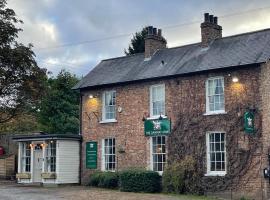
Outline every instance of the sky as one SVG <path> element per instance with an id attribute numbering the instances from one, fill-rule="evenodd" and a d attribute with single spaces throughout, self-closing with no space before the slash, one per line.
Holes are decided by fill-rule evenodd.
<path id="1" fill-rule="evenodd" d="M 8 7 L 14 9 L 18 17 L 25 22 L 19 27 L 24 30 L 19 35 L 18 40 L 26 45 L 30 43 L 34 45 L 33 49 L 36 55 L 36 59 L 40 67 L 45 67 L 56 76 L 61 69 L 65 69 L 79 76 L 84 76 L 103 59 L 115 57 L 124 56 L 124 49 L 128 47 L 132 34 L 139 31 L 144 27 L 150 25 L 162 29 L 163 35 L 167 40 L 169 48 L 182 45 L 199 42 L 201 38 L 200 31 L 200 24 L 203 20 L 203 15 L 206 11 L 219 17 L 219 23 L 223 29 L 223 36 L 233 35 L 268 28 L 270 28 L 270 0 L 264 0 L 188 0 L 190 1 L 182 0 L 8 0 Z"/>

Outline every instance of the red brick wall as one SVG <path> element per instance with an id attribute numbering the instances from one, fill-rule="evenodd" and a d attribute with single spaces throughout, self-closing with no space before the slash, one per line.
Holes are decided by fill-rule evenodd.
<path id="1" fill-rule="evenodd" d="M 92 140 L 98 142 L 98 169 L 101 169 L 101 142 L 103 138 L 116 137 L 116 148 L 123 147 L 126 153 L 116 153 L 118 161 L 117 169 L 121 170 L 130 167 L 143 167 L 148 168 L 150 163 L 150 149 L 149 138 L 144 136 L 143 116 L 149 115 L 149 104 L 150 86 L 154 84 L 165 83 L 166 105 L 166 113 L 172 121 L 172 127 L 174 127 L 179 113 L 192 113 L 200 116 L 206 119 L 207 123 L 211 124 L 211 129 L 208 131 L 222 130 L 226 130 L 226 121 L 221 119 L 226 119 L 226 115 L 210 116 L 202 116 L 205 112 L 205 82 L 208 77 L 219 76 L 224 76 L 225 84 L 225 110 L 229 111 L 236 108 L 236 105 L 242 109 L 246 107 L 255 105 L 263 113 L 261 105 L 266 103 L 269 97 L 267 88 L 263 87 L 260 89 L 261 82 L 267 84 L 267 76 L 262 76 L 259 66 L 250 68 L 229 70 L 225 71 L 206 73 L 156 81 L 151 81 L 129 84 L 122 86 L 115 86 L 104 88 L 90 90 L 82 92 L 83 97 L 82 130 L 83 140 L 82 149 L 82 183 L 87 183 L 89 176 L 93 171 L 85 168 L 85 142 Z M 101 106 L 102 92 L 108 90 L 116 90 L 116 105 L 122 107 L 122 113 L 116 112 L 116 116 L 117 122 L 103 124 L 98 122 L 101 118 Z M 261 185 L 265 184 L 265 180 L 261 176 L 261 168 L 266 166 L 266 160 L 260 165 L 255 165 L 249 173 L 253 175 L 252 180 L 246 181 L 246 177 L 251 177 L 246 173 L 242 178 L 245 183 L 243 191 L 250 190 L 253 194 L 258 193 L 262 193 Z M 245 139 L 244 133 L 240 133 L 239 148 L 248 148 L 248 140 Z M 236 76 L 240 79 L 238 84 L 233 84 L 231 80 L 232 76 Z M 222 123 L 212 124 L 211 120 L 219 117 Z M 94 94 L 97 98 L 90 100 L 88 94 Z M 263 136 L 263 139 L 269 141 L 269 136 Z M 261 161 L 261 152 L 258 152 L 258 157 Z M 236 119 L 230 119 L 231 124 Z M 263 90 L 264 94 L 263 99 L 261 94 Z M 268 134 L 268 130 L 262 134 Z M 267 142 L 267 149 L 270 143 Z M 263 109 L 266 111 L 269 107 Z M 198 133 L 202 135 L 207 133 Z M 265 125 L 265 129 L 269 127 Z M 255 125 L 260 127 L 260 124 Z"/>

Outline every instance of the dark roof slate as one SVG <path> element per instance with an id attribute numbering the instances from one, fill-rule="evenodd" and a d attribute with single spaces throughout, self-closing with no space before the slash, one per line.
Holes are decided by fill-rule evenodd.
<path id="1" fill-rule="evenodd" d="M 74 88 L 75 89 L 120 83 L 170 76 L 204 71 L 229 67 L 253 64 L 265 62 L 270 58 L 270 29 L 266 29 L 259 31 L 253 32 L 232 36 L 222 38 L 214 41 L 207 48 L 202 48 L 199 43 L 179 47 L 163 49 L 156 52 L 149 61 L 144 61 L 144 55 L 143 53 L 130 56 L 127 56 L 103 60 L 78 83 Z M 160 62 L 164 60 L 164 64 Z"/>

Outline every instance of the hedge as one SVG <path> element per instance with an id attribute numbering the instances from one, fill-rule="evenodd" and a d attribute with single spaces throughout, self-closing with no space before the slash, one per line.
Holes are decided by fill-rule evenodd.
<path id="1" fill-rule="evenodd" d="M 113 189 L 114 188 L 118 188 L 118 182 L 119 180 L 118 173 L 112 172 L 97 172 L 91 175 L 90 176 L 89 185 L 92 186 L 105 188 L 109 188 Z"/>
<path id="2" fill-rule="evenodd" d="M 130 192 L 147 192 L 151 193 L 155 192 L 159 192 L 161 188 L 161 178 L 159 174 L 157 172 L 144 170 L 142 169 L 133 169 L 129 170 L 126 170 L 119 173 L 120 189 L 121 191 Z"/>

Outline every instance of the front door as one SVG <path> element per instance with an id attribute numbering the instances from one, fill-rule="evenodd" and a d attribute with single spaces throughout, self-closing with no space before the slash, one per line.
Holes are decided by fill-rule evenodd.
<path id="1" fill-rule="evenodd" d="M 40 182 L 42 181 L 41 176 L 42 170 L 43 158 L 43 154 L 42 149 L 40 145 L 41 144 L 37 144 L 36 146 L 35 144 L 34 153 L 34 160 L 32 161 L 34 161 L 33 165 L 34 163 L 33 170 L 33 182 Z"/>

